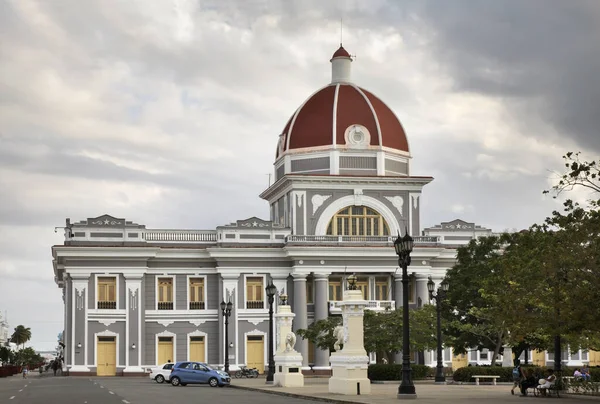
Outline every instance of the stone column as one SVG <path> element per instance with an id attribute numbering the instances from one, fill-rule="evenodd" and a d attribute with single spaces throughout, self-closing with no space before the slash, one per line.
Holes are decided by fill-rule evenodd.
<path id="1" fill-rule="evenodd" d="M 279 296 L 284 295 L 288 296 L 287 285 L 287 279 L 289 276 L 289 274 L 271 274 L 271 280 L 276 288 L 277 292 L 274 298 L 274 303 L 273 305 L 274 313 L 278 313 L 280 305 L 280 300 Z M 273 335 L 276 336 L 275 342 L 279 336 L 279 330 L 276 319 L 274 319 L 273 324 Z M 277 347 L 274 343 L 274 351 L 277 352 Z"/>
<path id="2" fill-rule="evenodd" d="M 416 278 L 416 289 L 417 291 L 416 302 L 419 308 L 424 305 L 429 303 L 429 293 L 427 287 L 428 277 L 423 275 Z"/>
<path id="3" fill-rule="evenodd" d="M 396 309 L 401 309 L 402 305 L 402 295 L 403 291 L 402 282 L 402 273 L 394 273 L 394 295 L 395 305 Z M 402 364 L 402 352 L 397 352 L 394 356 L 394 363 L 398 364 Z"/>
<path id="4" fill-rule="evenodd" d="M 292 274 L 294 281 L 294 300 L 293 304 L 294 312 L 296 315 L 296 320 L 294 323 L 294 333 L 299 329 L 307 329 L 307 308 L 306 285 L 306 274 Z M 302 338 L 298 338 L 296 346 L 297 351 L 302 355 L 302 364 L 304 368 L 308 369 L 308 341 Z"/>
<path id="5" fill-rule="evenodd" d="M 327 319 L 328 315 L 328 274 L 314 274 L 315 290 L 315 301 L 314 308 L 315 312 L 314 321 L 316 321 Z M 329 361 L 329 357 L 330 355 L 329 350 L 323 350 L 316 347 L 315 358 L 315 363 L 314 370 L 330 370 Z"/>
<path id="6" fill-rule="evenodd" d="M 125 344 L 125 366 L 124 373 L 136 373 L 143 374 L 142 362 L 143 342 L 141 329 L 143 318 L 142 314 L 143 308 L 141 304 L 141 284 L 142 280 L 140 276 L 134 277 L 126 277 L 125 282 L 126 290 L 125 288 L 126 303 L 125 301 L 126 317 Z"/>
<path id="7" fill-rule="evenodd" d="M 508 346 L 504 346 L 502 366 L 505 367 L 514 367 L 513 357 L 512 348 Z"/>

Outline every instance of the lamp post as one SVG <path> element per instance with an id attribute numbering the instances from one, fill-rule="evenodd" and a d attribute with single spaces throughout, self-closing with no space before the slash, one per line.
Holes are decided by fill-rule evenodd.
<path id="1" fill-rule="evenodd" d="M 223 300 L 220 304 L 220 307 L 222 311 L 222 315 L 225 321 L 225 331 L 224 360 L 224 371 L 229 374 L 229 339 L 228 330 L 229 318 L 231 315 L 232 307 L 233 305 L 231 301 L 228 301 L 226 304 Z"/>
<path id="2" fill-rule="evenodd" d="M 274 380 L 275 366 L 274 360 L 273 343 L 273 309 L 274 297 L 277 291 L 277 289 L 271 281 L 265 289 L 268 298 L 269 308 L 269 330 L 268 353 L 269 357 L 268 372 L 266 382 L 268 384 L 273 384 Z"/>
<path id="3" fill-rule="evenodd" d="M 415 387 L 413 383 L 411 374 L 410 355 L 409 326 L 409 309 L 408 305 L 409 299 L 408 291 L 409 285 L 409 279 L 407 269 L 411 262 L 410 255 L 413 249 L 414 243 L 412 238 L 406 230 L 402 238 L 399 233 L 397 238 L 394 243 L 395 252 L 398 256 L 398 261 L 399 265 L 402 269 L 402 278 L 403 292 L 402 296 L 403 304 L 403 337 L 402 360 L 402 380 L 398 390 L 398 398 L 409 395 L 416 395 Z"/>
<path id="4" fill-rule="evenodd" d="M 436 292 L 434 292 L 435 284 L 430 276 L 427 285 L 430 300 L 434 300 L 436 304 L 437 320 L 437 366 L 435 378 L 435 383 L 445 383 L 446 381 L 443 370 L 442 342 L 441 327 L 441 301 L 444 299 L 449 287 L 448 283 L 445 278 Z"/>

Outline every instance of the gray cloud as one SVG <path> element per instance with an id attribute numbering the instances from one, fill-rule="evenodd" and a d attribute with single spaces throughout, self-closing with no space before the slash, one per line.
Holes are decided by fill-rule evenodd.
<path id="1" fill-rule="evenodd" d="M 557 141 L 566 137 L 574 139 L 581 148 L 600 151 L 600 81 L 597 76 L 600 69 L 600 2 L 593 0 L 562 1 L 558 0 L 501 1 L 485 0 L 477 1 L 461 0 L 449 2 L 431 0 L 423 3 L 420 14 L 432 30 L 431 39 L 439 59 L 449 70 L 455 81 L 457 89 L 476 92 L 502 99 L 514 114 L 526 136 L 546 137 L 555 136 Z"/>

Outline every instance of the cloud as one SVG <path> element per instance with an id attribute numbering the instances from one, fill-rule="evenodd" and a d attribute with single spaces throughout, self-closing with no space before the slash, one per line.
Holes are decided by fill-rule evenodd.
<path id="1" fill-rule="evenodd" d="M 592 154 L 600 152 L 596 127 L 600 92 L 595 75 L 598 70 L 598 6 L 592 1 L 507 2 L 352 0 L 339 1 L 289 0 L 130 2 L 13 0 L 0 2 L 0 51 L 8 62 L 0 64 L 0 275 L 0 310 L 8 308 L 11 324 L 34 322 L 33 343 L 50 350 L 62 317 L 60 290 L 54 285 L 49 246 L 63 242 L 52 230 L 70 216 L 74 221 L 107 213 L 156 228 L 189 228 L 206 229 L 255 215 L 268 219 L 268 205 L 257 196 L 268 184 L 278 135 L 294 110 L 312 93 L 330 81 L 330 57 L 339 44 L 339 17 L 344 17 L 344 47 L 357 56 L 352 66 L 355 82 L 379 95 L 399 116 L 408 134 L 412 155 L 412 174 L 436 177 L 424 190 L 422 227 L 459 217 L 497 230 L 526 227 L 546 216 L 561 203 L 541 195 L 550 185 L 551 170 L 562 170 L 560 156 L 570 149 L 585 148 Z"/>

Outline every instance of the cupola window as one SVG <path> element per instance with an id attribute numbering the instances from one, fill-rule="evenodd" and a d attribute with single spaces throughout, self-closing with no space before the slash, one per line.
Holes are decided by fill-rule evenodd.
<path id="1" fill-rule="evenodd" d="M 390 233 L 388 225 L 381 215 L 371 208 L 363 206 L 351 206 L 341 210 L 334 215 L 329 224 L 327 230 L 327 235 L 367 236 L 388 236 Z"/>

